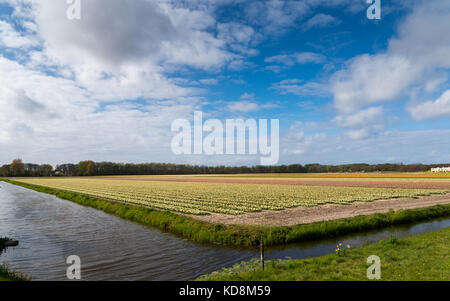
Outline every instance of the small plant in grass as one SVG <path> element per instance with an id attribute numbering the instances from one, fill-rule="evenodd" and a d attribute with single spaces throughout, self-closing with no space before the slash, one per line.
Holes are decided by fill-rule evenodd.
<path id="1" fill-rule="evenodd" d="M 392 244 L 398 244 L 398 238 L 395 234 L 391 234 L 390 239 L 389 237 L 389 242 Z"/>
<path id="2" fill-rule="evenodd" d="M 337 244 L 335 251 L 336 255 L 340 256 L 345 255 L 346 250 L 351 249 L 351 247 L 348 243 L 344 248 L 344 245 L 342 243 L 338 243 L 340 244 Z"/>

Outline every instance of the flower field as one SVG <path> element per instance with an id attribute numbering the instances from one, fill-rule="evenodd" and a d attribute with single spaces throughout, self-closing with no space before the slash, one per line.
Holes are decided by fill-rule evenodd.
<path id="1" fill-rule="evenodd" d="M 376 180 L 387 181 L 385 180 L 394 181 L 446 181 L 450 181 L 450 173 L 324 173 L 316 173 L 292 174 L 286 173 L 288 174 L 253 174 L 221 175 L 216 175 L 213 177 L 226 178 L 252 178 L 291 179 L 304 179 L 325 180 L 334 179 L 355 181 L 353 180 L 372 181 Z M 200 175 L 196 177 L 203 177 Z"/>
<path id="2" fill-rule="evenodd" d="M 210 213 L 217 213 L 235 215 L 266 210 L 279 210 L 302 206 L 314 206 L 326 204 L 347 204 L 357 201 L 363 201 L 367 202 L 382 199 L 388 199 L 402 197 L 414 197 L 448 192 L 448 190 L 428 189 L 365 188 L 357 187 L 343 187 L 284 185 L 245 184 L 227 183 L 204 183 L 114 180 L 90 178 L 22 178 L 17 181 L 51 188 L 79 193 L 99 198 L 175 212 L 198 215 L 202 215 Z"/>

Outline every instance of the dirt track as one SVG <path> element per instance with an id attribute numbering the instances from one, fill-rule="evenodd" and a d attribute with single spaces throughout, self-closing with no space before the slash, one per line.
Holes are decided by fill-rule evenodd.
<path id="1" fill-rule="evenodd" d="M 293 180 L 279 179 L 281 180 L 273 179 L 257 179 L 243 178 L 245 179 L 237 178 L 228 179 L 222 178 L 205 178 L 183 177 L 150 177 L 146 178 L 140 177 L 96 177 L 97 179 L 118 180 L 141 181 L 157 181 L 180 182 L 216 183 L 230 183 L 253 184 L 270 184 L 293 185 L 324 186 L 358 187 L 396 188 L 423 189 L 450 189 L 450 182 L 411 182 L 379 181 L 354 181 L 348 180 L 344 181 L 334 180 L 309 180 L 297 179 Z"/>
<path id="2" fill-rule="evenodd" d="M 357 202 L 347 205 L 324 205 L 313 207 L 300 207 L 278 211 L 266 211 L 255 213 L 249 213 L 237 216 L 226 215 L 222 214 L 214 214 L 203 216 L 190 216 L 196 219 L 208 222 L 224 224 L 272 225 L 277 226 L 285 226 L 301 224 L 352 217 L 362 215 L 368 215 L 387 212 L 391 209 L 395 210 L 421 208 L 441 204 L 450 204 L 450 194 L 444 195 L 436 195 L 414 199 L 403 198 L 387 200 L 381 200 L 370 202 Z"/>

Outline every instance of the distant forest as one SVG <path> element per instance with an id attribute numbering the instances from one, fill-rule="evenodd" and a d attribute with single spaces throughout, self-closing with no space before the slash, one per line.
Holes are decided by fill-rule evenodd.
<path id="1" fill-rule="evenodd" d="M 419 164 L 376 164 L 372 165 L 363 163 L 336 165 L 306 164 L 306 165 L 297 164 L 273 166 L 254 166 L 250 167 L 244 166 L 237 167 L 229 166 L 205 166 L 178 164 L 160 163 L 148 163 L 136 164 L 104 162 L 83 161 L 76 164 L 65 164 L 57 165 L 55 169 L 49 164 L 42 165 L 27 163 L 23 163 L 21 159 L 15 159 L 11 164 L 3 165 L 0 169 L 0 177 L 32 177 L 55 176 L 98 176 L 121 175 L 172 175 L 195 174 L 220 174 L 261 173 L 317 173 L 358 172 L 423 172 L 428 171 L 432 168 L 444 166 L 450 166 L 450 164 L 435 164 L 431 165 Z"/>

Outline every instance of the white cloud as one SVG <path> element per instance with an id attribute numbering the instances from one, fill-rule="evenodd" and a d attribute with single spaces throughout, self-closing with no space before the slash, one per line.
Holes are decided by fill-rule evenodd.
<path id="1" fill-rule="evenodd" d="M 321 28 L 340 24 L 341 22 L 340 20 L 330 15 L 324 14 L 316 14 L 316 15 L 308 20 L 302 27 L 304 31 L 317 27 Z"/>
<path id="2" fill-rule="evenodd" d="M 246 61 L 241 57 L 236 57 L 236 59 L 235 59 L 228 64 L 228 69 L 232 71 L 240 71 L 251 68 L 256 66 L 254 63 Z"/>
<path id="3" fill-rule="evenodd" d="M 214 78 L 210 78 L 208 79 L 203 79 L 199 81 L 201 84 L 208 85 L 217 85 L 219 82 L 219 80 Z"/>
<path id="4" fill-rule="evenodd" d="M 431 93 L 435 91 L 440 88 L 440 86 L 448 81 L 448 77 L 447 74 L 436 74 L 436 76 L 435 77 L 431 77 L 430 79 L 426 81 L 425 86 L 425 91 L 429 93 Z"/>
<path id="5" fill-rule="evenodd" d="M 68 20 L 65 13 L 67 5 L 64 1 L 52 2 L 33 1 L 33 9 L 32 13 L 37 25 L 38 34 L 44 39 L 48 55 L 58 58 L 63 64 L 80 64 L 86 61 L 95 63 L 106 69 L 113 69 L 113 66 L 140 62 L 150 60 L 154 63 L 161 61 L 168 63 L 187 65 L 197 68 L 209 68 L 219 66 L 225 63 L 228 58 L 229 54 L 223 50 L 224 42 L 214 37 L 211 31 L 216 24 L 213 17 L 202 11 L 194 11 L 182 8 L 176 8 L 169 5 L 154 1 L 108 0 L 96 0 L 83 2 L 81 20 L 77 21 Z"/>
<path id="6" fill-rule="evenodd" d="M 5 163 L 18 156 L 30 161 L 48 163 L 74 162 L 85 159 L 123 161 L 134 162 L 138 161 L 163 160 L 165 153 L 167 161 L 170 157 L 170 142 L 167 138 L 170 131 L 170 123 L 177 118 L 185 118 L 201 105 L 201 101 L 194 98 L 181 98 L 164 101 L 143 102 L 139 103 L 121 102 L 105 106 L 93 97 L 91 93 L 80 87 L 70 79 L 58 78 L 28 69 L 24 66 L 0 56 L 0 115 L 0 158 Z"/>
<path id="7" fill-rule="evenodd" d="M 282 135 L 280 142 L 281 156 L 280 158 L 283 160 L 287 160 L 288 157 L 292 161 L 292 157 L 301 156 L 308 154 L 315 145 L 319 145 L 323 143 L 327 139 L 327 135 L 322 133 L 316 133 L 314 134 L 306 133 L 307 126 L 301 122 L 294 122 L 290 127 L 288 131 Z M 299 161 L 296 162 L 305 162 L 303 158 Z"/>
<path id="8" fill-rule="evenodd" d="M 295 27 L 304 20 L 320 8 L 330 9 L 337 8 L 341 8 L 352 13 L 358 13 L 367 8 L 364 1 L 344 0 L 290 0 L 286 1 L 280 0 L 268 0 L 266 1 L 241 1 L 245 3 L 244 10 L 246 14 L 245 18 L 253 25 L 261 28 L 261 32 L 265 35 L 278 36 Z M 321 23 L 320 18 L 325 18 L 319 16 L 315 22 Z M 235 2 L 241 3 L 240 0 Z"/>
<path id="9" fill-rule="evenodd" d="M 363 139 L 367 138 L 373 134 L 378 132 L 384 129 L 384 112 L 382 107 L 372 107 L 353 114 L 347 115 L 340 115 L 336 117 L 333 121 L 339 126 L 347 129 L 347 135 L 352 139 Z"/>
<path id="10" fill-rule="evenodd" d="M 405 89 L 416 81 L 419 77 L 418 70 L 419 66 L 416 66 L 405 57 L 381 54 L 376 56 L 364 55 L 360 56 L 351 61 L 348 68 L 335 74 L 332 79 L 332 91 L 334 95 L 334 105 L 339 112 L 350 113 L 355 112 L 362 107 L 383 101 L 390 101 L 395 99 L 405 92 Z"/>
<path id="11" fill-rule="evenodd" d="M 329 88 L 327 84 L 322 82 L 317 82 L 311 81 L 303 84 L 303 81 L 296 79 L 291 79 L 287 80 L 284 80 L 271 86 L 271 89 L 277 90 L 281 94 L 294 94 L 300 96 L 327 96 L 329 93 Z"/>
<path id="12" fill-rule="evenodd" d="M 269 0 L 270 1 L 252 2 L 246 8 L 246 18 L 253 24 L 262 27 L 263 34 L 274 35 L 278 35 L 282 34 L 287 30 L 295 25 L 297 21 L 309 13 L 310 9 L 309 5 L 304 1 L 291 1 Z"/>
<path id="13" fill-rule="evenodd" d="M 362 129 L 357 129 L 349 130 L 346 132 L 348 136 L 352 139 L 357 140 L 368 138 L 370 136 L 370 132 L 368 128 L 360 128 Z"/>
<path id="14" fill-rule="evenodd" d="M 332 164 L 340 164 L 360 162 L 373 163 L 384 163 L 390 161 L 397 163 L 411 164 L 420 162 L 425 163 L 435 163 L 450 162 L 450 155 L 448 151 L 450 148 L 450 141 L 446 138 L 450 136 L 450 130 L 429 130 L 427 131 L 387 131 L 371 137 L 367 139 L 348 139 L 348 132 L 344 135 L 338 134 L 329 134 L 325 136 L 305 132 L 296 139 L 294 135 L 288 136 L 283 136 L 287 138 L 282 140 L 279 150 L 283 150 L 280 157 L 280 164 L 296 162 L 303 164 L 311 163 Z M 356 131 L 353 134 L 358 138 Z M 296 129 L 298 132 L 302 129 Z"/>
<path id="15" fill-rule="evenodd" d="M 4 21 L 0 20 L 0 45 L 10 48 L 29 48 L 38 45 L 38 41 L 33 37 L 26 33 L 25 34 L 17 32 L 11 24 Z"/>
<path id="16" fill-rule="evenodd" d="M 341 126 L 349 128 L 362 127 L 375 122 L 382 117 L 383 113 L 383 109 L 380 107 L 373 107 L 356 113 L 351 115 L 340 116 L 336 117 L 335 121 Z"/>
<path id="17" fill-rule="evenodd" d="M 409 111 L 413 117 L 417 120 L 422 120 L 447 116 L 450 116 L 450 90 L 446 90 L 440 97 L 434 101 L 429 101 L 409 108 Z"/>
<path id="18" fill-rule="evenodd" d="M 450 68 L 450 30 L 450 2 L 443 0 L 436 0 L 432 1 L 421 1 L 413 7 L 412 12 L 400 23 L 397 35 L 389 41 L 389 46 L 385 53 L 373 55 L 361 55 L 348 62 L 347 68 L 336 73 L 332 79 L 332 89 L 334 96 L 334 105 L 338 111 L 349 114 L 357 111 L 361 108 L 375 103 L 398 100 L 405 96 L 412 87 L 424 88 L 427 83 L 427 79 L 432 78 L 438 73 L 441 68 Z"/>
<path id="19" fill-rule="evenodd" d="M 310 52 L 298 52 L 300 53 L 288 54 L 283 54 L 270 57 L 266 58 L 265 61 L 267 63 L 275 63 L 282 64 L 288 66 L 293 66 L 297 64 L 306 64 L 311 63 L 318 64 L 326 62 L 326 57 L 321 54 Z"/>
<path id="20" fill-rule="evenodd" d="M 255 97 L 254 93 L 245 93 L 241 95 L 240 98 L 242 100 L 250 100 L 255 98 Z"/>
<path id="21" fill-rule="evenodd" d="M 215 70 L 222 67 L 235 56 L 226 49 L 226 42 L 214 37 L 215 19 L 206 12 L 175 7 L 166 2 L 144 1 L 98 0 L 82 3 L 82 18 L 78 21 L 69 20 L 66 16 L 67 4 L 63 1 L 52 2 L 31 0 L 7 1 L 14 9 L 15 22 L 29 29 L 26 34 L 15 32 L 13 27 L 4 22 L 0 23 L 0 42 L 10 47 L 21 47 L 21 51 L 31 45 L 38 47 L 22 56 L 25 65 L 32 70 L 49 70 L 57 76 L 73 79 L 77 85 L 86 90 L 93 99 L 109 101 L 131 100 L 140 98 L 151 99 L 168 99 L 196 95 L 204 92 L 199 89 L 179 86 L 164 73 L 188 67 L 210 70 Z"/>
<path id="22" fill-rule="evenodd" d="M 217 24 L 218 35 L 217 38 L 227 43 L 230 48 L 235 52 L 247 55 L 257 55 L 258 51 L 252 47 L 260 41 L 261 37 L 252 27 L 234 22 L 227 23 Z"/>
<path id="23" fill-rule="evenodd" d="M 260 107 L 257 103 L 245 100 L 244 101 L 230 102 L 227 107 L 230 111 L 237 112 L 247 113 L 250 112 L 257 111 L 261 108 Z"/>

